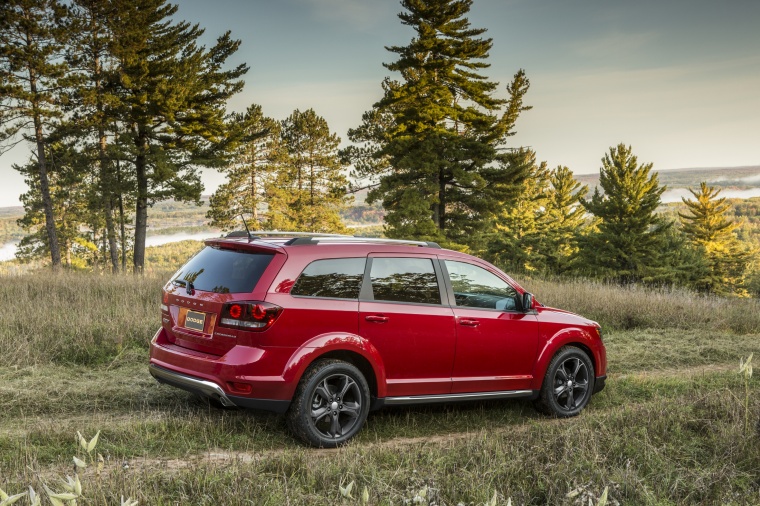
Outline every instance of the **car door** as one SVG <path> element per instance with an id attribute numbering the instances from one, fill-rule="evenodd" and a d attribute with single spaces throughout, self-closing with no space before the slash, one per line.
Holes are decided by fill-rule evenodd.
<path id="1" fill-rule="evenodd" d="M 452 393 L 522 390 L 530 388 L 538 346 L 538 321 L 534 314 L 522 312 L 518 298 L 518 292 L 504 279 L 495 272 L 480 265 L 453 259 L 443 259 L 441 263 L 446 280 L 450 300 L 456 320 L 457 341 L 452 380 Z"/>
<path id="2" fill-rule="evenodd" d="M 397 254 L 384 255 L 376 254 L 369 257 L 359 305 L 359 334 L 371 341 L 381 354 L 386 373 L 388 397 L 445 394 L 451 391 L 451 373 L 454 361 L 456 334 L 454 315 L 448 304 L 441 269 L 436 259 L 431 257 Z"/>

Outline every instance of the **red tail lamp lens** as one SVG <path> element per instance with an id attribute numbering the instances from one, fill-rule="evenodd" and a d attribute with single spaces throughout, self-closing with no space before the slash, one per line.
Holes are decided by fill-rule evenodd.
<path id="1" fill-rule="evenodd" d="M 270 327 L 278 317 L 282 311 L 282 307 L 266 302 L 253 301 L 249 302 L 240 302 L 228 303 L 223 306 L 220 324 L 222 326 L 242 329 L 252 331 L 263 331 Z"/>
<path id="2" fill-rule="evenodd" d="M 168 304 L 169 296 L 168 292 L 164 291 L 163 294 L 163 298 L 162 300 L 164 304 Z"/>

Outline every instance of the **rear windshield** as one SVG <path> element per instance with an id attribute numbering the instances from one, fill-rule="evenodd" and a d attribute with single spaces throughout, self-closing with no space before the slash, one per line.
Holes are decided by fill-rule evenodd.
<path id="1" fill-rule="evenodd" d="M 197 290 L 221 293 L 247 293 L 252 291 L 266 269 L 274 255 L 269 253 L 255 253 L 206 247 L 188 261 L 173 277 L 172 281 L 175 285 L 186 286 L 188 282 Z"/>

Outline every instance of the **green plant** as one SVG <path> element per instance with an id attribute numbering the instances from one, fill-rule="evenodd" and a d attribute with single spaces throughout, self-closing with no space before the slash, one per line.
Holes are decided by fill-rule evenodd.
<path id="1" fill-rule="evenodd" d="M 752 364 L 753 353 L 751 353 L 745 362 L 742 357 L 740 360 L 740 365 L 739 372 L 742 376 L 744 384 L 745 395 L 744 404 L 745 419 L 744 426 L 745 433 L 749 433 L 749 414 L 750 410 L 749 405 L 749 401 L 750 391 L 749 382 L 752 376 L 753 371 Z"/>

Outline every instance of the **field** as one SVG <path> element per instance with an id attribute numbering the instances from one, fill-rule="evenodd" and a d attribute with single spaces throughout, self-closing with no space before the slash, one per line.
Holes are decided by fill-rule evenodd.
<path id="1" fill-rule="evenodd" d="M 535 279 L 524 283 L 542 302 L 582 312 L 605 325 L 609 362 L 608 386 L 577 419 L 557 420 L 538 415 L 528 402 L 488 402 L 441 406 L 387 409 L 371 414 L 364 430 L 351 444 L 335 451 L 304 448 L 287 434 L 283 418 L 268 413 L 217 409 L 169 387 L 159 385 L 147 374 L 147 343 L 158 325 L 159 289 L 167 273 L 153 273 L 144 277 L 41 273 L 1 278 L 0 289 L 0 406 L 0 488 L 10 493 L 47 487 L 62 492 L 62 479 L 74 472 L 73 455 L 91 464 L 79 473 L 84 487 L 80 504 L 119 504 L 120 496 L 136 498 L 141 505 L 207 504 L 360 504 L 366 487 L 368 504 L 492 504 L 552 504 L 587 504 L 608 489 L 608 504 L 760 504 L 760 388 L 757 376 L 745 382 L 738 372 L 739 358 L 760 354 L 760 309 L 757 302 L 697 297 L 686 292 L 625 289 L 580 281 L 562 284 Z M 90 455 L 77 444 L 77 430 L 88 440 L 100 431 L 97 447 Z M 103 455 L 103 471 L 97 474 L 96 454 Z M 353 481 L 350 498 L 340 494 Z"/>

